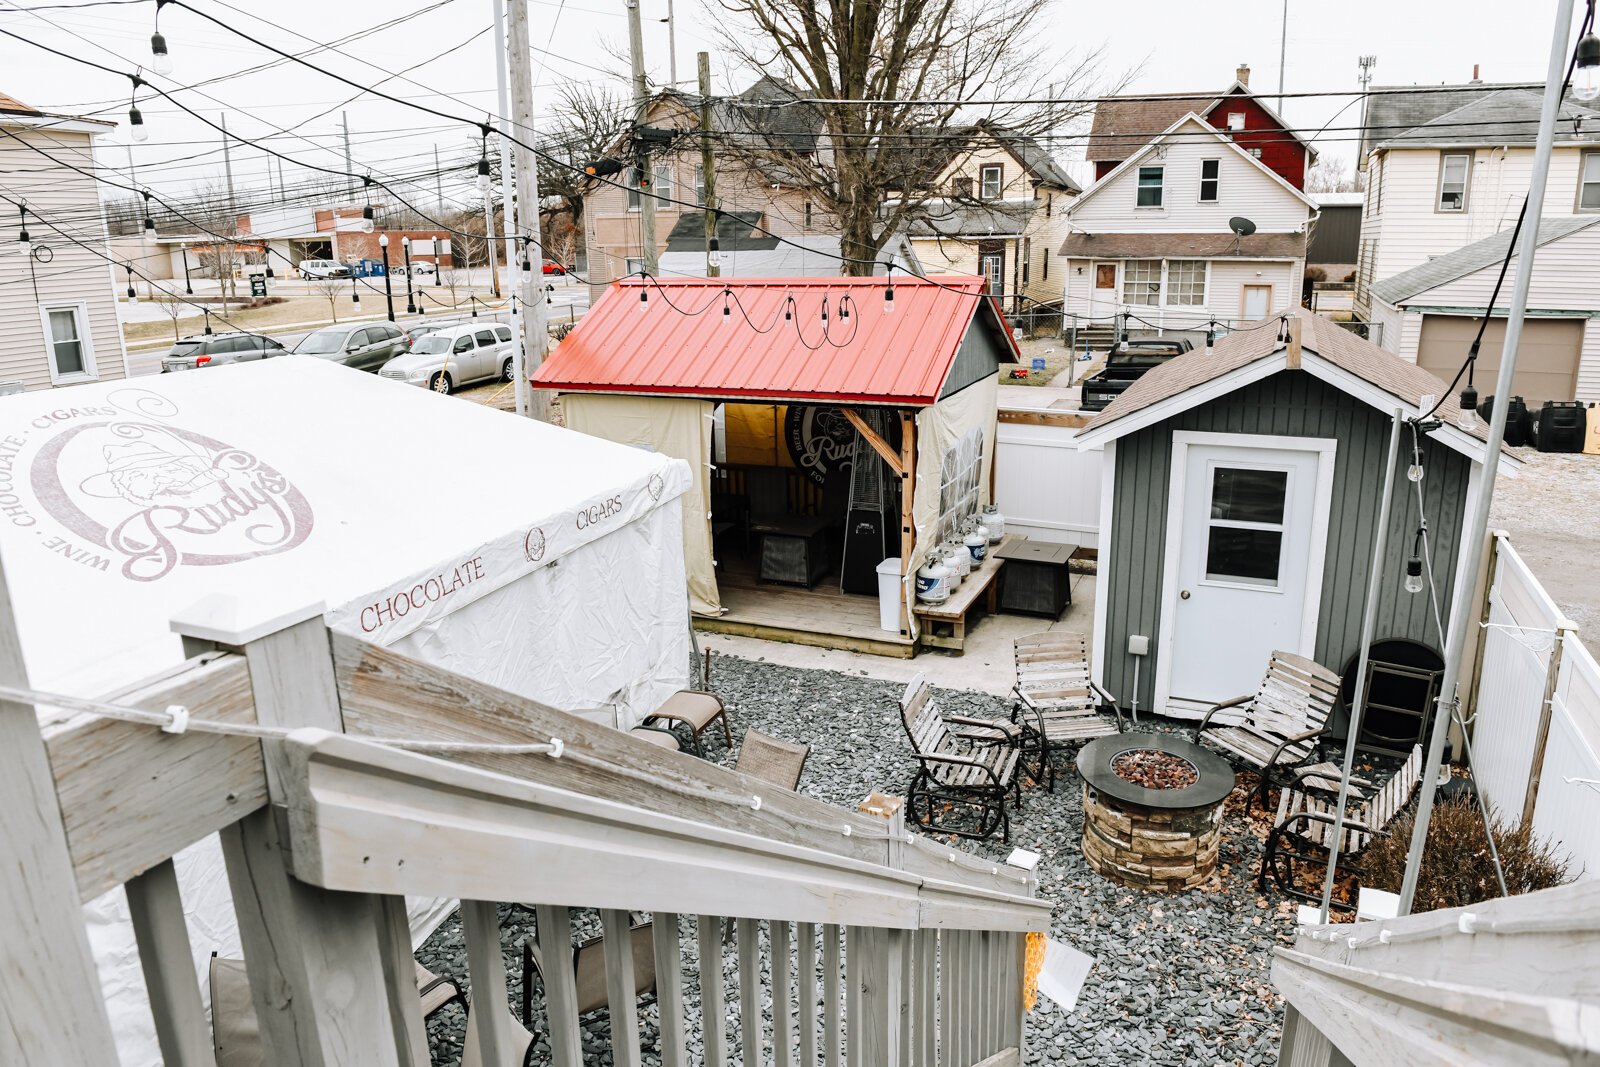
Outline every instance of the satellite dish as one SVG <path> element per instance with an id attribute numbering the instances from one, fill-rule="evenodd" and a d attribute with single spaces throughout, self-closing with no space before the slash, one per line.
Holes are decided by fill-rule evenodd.
<path id="1" fill-rule="evenodd" d="M 1256 224 L 1248 218 L 1236 216 L 1229 219 L 1229 228 L 1239 237 L 1249 236 L 1256 231 Z"/>

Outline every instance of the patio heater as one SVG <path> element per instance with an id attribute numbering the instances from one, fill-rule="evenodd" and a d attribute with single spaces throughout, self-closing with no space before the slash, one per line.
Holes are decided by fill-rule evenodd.
<path id="1" fill-rule="evenodd" d="M 379 240 L 385 279 L 385 291 L 388 321 L 395 322 L 395 317 L 393 303 L 392 284 L 390 272 L 388 249 L 389 242 L 387 234 L 380 234 Z"/>
<path id="2" fill-rule="evenodd" d="M 411 251 L 411 244 L 409 236 L 402 236 L 402 243 L 406 280 L 407 303 L 405 311 L 409 314 L 416 314 L 417 310 L 412 290 Z"/>

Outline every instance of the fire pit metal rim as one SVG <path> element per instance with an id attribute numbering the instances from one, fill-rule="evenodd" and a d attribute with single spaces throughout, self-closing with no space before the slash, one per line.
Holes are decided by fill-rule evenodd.
<path id="1" fill-rule="evenodd" d="M 1234 770 L 1220 755 L 1180 737 L 1153 731 L 1115 734 L 1095 739 L 1084 746 L 1077 758 L 1077 766 L 1085 782 L 1098 791 L 1117 800 L 1159 810 L 1190 809 L 1216 804 L 1231 792 L 1235 784 Z M 1147 749 L 1171 754 L 1183 758 L 1195 766 L 1200 776 L 1194 784 L 1180 789 L 1154 789 L 1131 783 L 1115 773 L 1110 764 L 1116 756 L 1134 749 Z"/>

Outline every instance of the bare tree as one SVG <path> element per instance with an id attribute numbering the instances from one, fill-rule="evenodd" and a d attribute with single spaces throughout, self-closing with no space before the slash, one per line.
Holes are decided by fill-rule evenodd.
<path id="1" fill-rule="evenodd" d="M 345 291 L 345 286 L 342 281 L 333 279 L 323 279 L 312 282 L 311 287 L 313 291 L 323 298 L 327 300 L 330 306 L 330 315 L 334 324 L 338 322 L 336 309 L 338 301 Z"/>
<path id="2" fill-rule="evenodd" d="M 732 105 L 732 129 L 717 144 L 805 193 L 839 222 L 847 274 L 869 274 L 885 242 L 921 212 L 928 198 L 949 192 L 931 189 L 932 180 L 970 143 L 976 122 L 1026 137 L 1060 130 L 1082 120 L 1090 108 L 1071 98 L 1119 89 L 1127 76 L 1106 85 L 1103 49 L 1072 56 L 1057 52 L 1047 28 L 1050 0 L 715 0 L 750 32 L 732 32 L 724 39 L 734 57 L 750 70 L 786 70 L 793 86 L 769 77 Z"/>
<path id="3" fill-rule="evenodd" d="M 175 342 L 181 340 L 179 322 L 187 309 L 188 305 L 173 295 L 164 295 L 159 302 L 159 306 L 171 320 L 174 333 Z"/>
<path id="4" fill-rule="evenodd" d="M 583 232 L 584 195 L 588 188 L 581 168 L 612 150 L 629 128 L 634 115 L 632 105 L 620 91 L 605 83 L 567 83 L 560 88 L 556 107 L 557 125 L 539 144 L 542 153 L 537 164 L 541 203 L 540 208 L 541 226 L 548 252 L 557 251 L 548 236 L 561 225 L 563 217 L 579 235 Z"/>
<path id="5" fill-rule="evenodd" d="M 1306 173 L 1305 192 L 1311 194 L 1361 191 L 1362 187 L 1359 174 L 1352 169 L 1346 160 L 1329 155 L 1323 155 Z"/>

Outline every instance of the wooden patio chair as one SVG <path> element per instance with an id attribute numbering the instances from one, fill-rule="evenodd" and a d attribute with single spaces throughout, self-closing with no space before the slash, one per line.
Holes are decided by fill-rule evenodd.
<path id="1" fill-rule="evenodd" d="M 675 693 L 654 712 L 644 717 L 642 725 L 655 726 L 682 724 L 690 728 L 691 743 L 697 755 L 705 756 L 701 735 L 714 723 L 719 723 L 727 745 L 732 748 L 731 732 L 724 704 L 720 698 L 710 691 L 687 689 Z"/>
<path id="2" fill-rule="evenodd" d="M 1341 768 L 1330 762 L 1299 769 L 1292 782 L 1282 788 L 1274 826 L 1269 835 L 1258 876 L 1258 888 L 1267 890 L 1269 878 L 1284 895 L 1320 904 L 1320 896 L 1296 885 L 1296 864 L 1305 862 L 1319 872 L 1325 870 L 1329 845 L 1334 840 L 1337 800 Z M 1375 792 L 1365 779 L 1353 778 L 1339 841 L 1340 869 L 1360 875 L 1359 857 L 1374 839 L 1386 835 L 1387 828 L 1407 806 L 1422 776 L 1423 748 L 1417 744 L 1398 773 Z M 1333 905 L 1354 911 L 1355 903 Z"/>
<path id="3" fill-rule="evenodd" d="M 1020 788 L 1016 773 L 1020 757 L 1020 730 L 1014 723 L 941 715 L 925 677 L 919 673 L 907 686 L 900 703 L 902 722 L 919 766 L 906 797 L 911 818 L 926 828 L 972 838 L 988 838 L 997 826 L 1003 829 L 1003 840 L 1009 843 L 1009 817 L 1006 805 L 1008 792 L 1020 808 Z M 952 816 L 961 810 L 976 811 L 977 830 L 964 829 Z"/>
<path id="4" fill-rule="evenodd" d="M 1023 748 L 1034 748 L 1034 765 L 1024 767 L 1029 776 L 1053 792 L 1056 768 L 1050 760 L 1051 752 L 1079 742 L 1124 731 L 1123 713 L 1114 699 L 1090 679 L 1086 638 L 1082 634 L 1048 631 L 1016 639 L 1014 643 L 1015 683 L 1013 691 L 1021 707 L 1013 706 L 1012 719 L 1017 722 L 1019 711 L 1026 710 L 1020 722 L 1024 732 Z M 1099 711 L 1108 705 L 1116 716 L 1109 719 Z"/>
<path id="5" fill-rule="evenodd" d="M 569 965 L 573 969 L 576 991 L 577 1014 L 581 1017 L 608 1007 L 603 936 L 596 935 L 573 946 Z M 636 996 L 652 995 L 656 988 L 656 967 L 653 943 L 653 923 L 646 922 L 630 927 L 634 976 L 634 988 Z M 537 974 L 542 987 L 547 964 L 534 941 L 529 939 L 523 942 L 523 1026 L 531 1026 L 531 1007 L 527 993 L 532 987 L 532 979 Z"/>
<path id="6" fill-rule="evenodd" d="M 768 735 L 752 728 L 747 728 L 734 769 L 786 790 L 795 791 L 810 752 L 809 745 L 791 743 Z"/>
<path id="7" fill-rule="evenodd" d="M 1204 740 L 1260 771 L 1260 780 L 1251 799 L 1259 798 L 1263 810 L 1267 810 L 1267 794 L 1270 787 L 1282 787 L 1292 780 L 1291 770 L 1306 763 L 1329 728 L 1329 718 L 1339 698 L 1341 679 L 1334 672 L 1303 656 L 1275 650 L 1258 691 L 1222 702 L 1208 711 L 1194 734 L 1197 743 Z M 1226 721 L 1212 722 L 1219 712 L 1227 712 Z"/>

